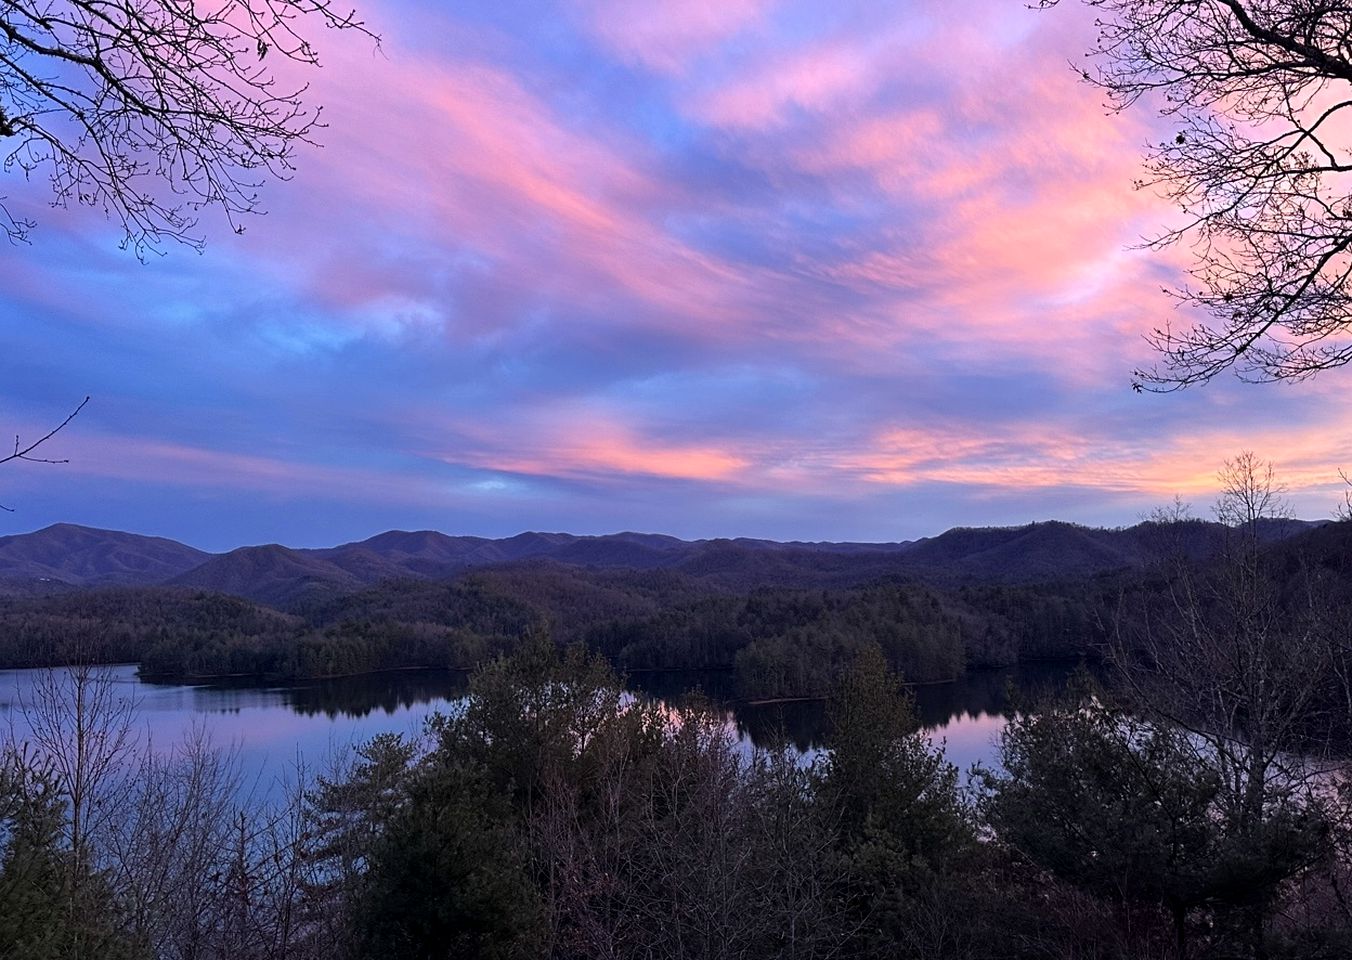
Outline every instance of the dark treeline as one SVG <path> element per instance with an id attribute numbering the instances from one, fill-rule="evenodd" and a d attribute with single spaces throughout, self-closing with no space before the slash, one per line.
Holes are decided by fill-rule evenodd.
<path id="1" fill-rule="evenodd" d="M 166 757 L 137 751 L 120 733 L 132 725 L 91 670 L 51 683 L 31 706 L 36 733 L 24 750 L 9 745 L 0 776 L 0 956 L 33 960 L 196 958 L 202 960 L 337 960 L 489 958 L 910 958 L 930 960 L 1098 960 L 1345 957 L 1352 946 L 1352 916 L 1344 895 L 1352 875 L 1352 833 L 1340 774 L 1324 772 L 1321 791 L 1292 771 L 1279 778 L 1254 752 L 1233 749 L 1223 758 L 1159 719 L 1148 701 L 1121 706 L 1085 687 L 1078 698 L 1013 719 L 1002 738 L 1002 772 L 978 771 L 971 789 L 917 729 L 910 702 L 876 646 L 862 650 L 831 687 L 827 749 L 810 762 L 786 749 L 744 754 L 721 716 L 695 700 L 677 708 L 629 698 L 604 658 L 532 633 L 512 656 L 489 661 L 474 675 L 461 710 L 435 719 L 420 741 L 381 735 L 320 776 L 301 775 L 290 799 L 270 808 L 251 804 L 234 792 L 227 760 L 198 743 Z M 1225 764 L 1233 760 L 1260 785 L 1255 794 Z"/>
<path id="2" fill-rule="evenodd" d="M 12 668 L 36 667 L 92 657 L 100 662 L 138 662 L 157 645 L 181 642 L 203 647 L 224 647 L 241 643 L 246 638 L 294 637 L 303 623 L 299 618 L 234 597 L 167 589 L 120 588 L 61 594 L 44 598 L 9 600 L 0 605 L 0 665 Z"/>
<path id="3" fill-rule="evenodd" d="M 1137 537 L 1158 559 L 1146 568 L 1046 584 L 888 580 L 852 587 L 737 586 L 670 570 L 602 570 L 541 562 L 477 571 L 449 581 L 393 580 L 353 593 L 312 600 L 285 612 L 233 597 L 180 588 L 125 588 L 83 591 L 0 602 L 0 667 L 37 666 L 75 658 L 139 663 L 143 677 L 168 681 L 227 676 L 273 681 L 321 678 L 416 667 L 468 669 L 513 649 L 530 633 L 548 629 L 561 643 L 579 643 L 604 655 L 619 671 L 716 670 L 732 672 L 737 695 L 752 699 L 824 696 L 840 672 L 864 647 L 879 646 L 890 666 L 912 683 L 951 680 L 970 668 L 1008 665 L 1026 659 L 1102 659 L 1113 638 L 1139 637 L 1157 611 L 1178 603 L 1177 587 L 1225 565 L 1225 541 L 1215 524 L 1180 521 L 1140 525 Z M 1318 597 L 1321 617 L 1331 623 L 1350 620 L 1352 524 L 1334 522 L 1282 540 L 1271 537 L 1271 525 L 1253 524 L 1254 550 L 1261 554 L 1275 604 L 1290 612 Z"/>
<path id="4" fill-rule="evenodd" d="M 6 601 L 0 608 L 0 666 L 23 667 L 59 662 L 67 650 L 106 661 L 138 661 L 145 677 L 168 680 L 237 675 L 270 680 L 315 678 L 410 667 L 470 668 L 514 647 L 530 632 L 548 628 L 561 642 L 581 642 L 624 670 L 735 670 L 740 695 L 757 698 L 823 696 L 839 673 L 864 647 L 879 644 L 892 667 L 916 682 L 951 680 L 972 666 L 1006 665 L 1027 657 L 1082 657 L 1096 649 L 1104 580 L 1054 586 L 978 586 L 944 589 L 917 583 L 889 582 L 854 588 L 816 589 L 761 587 L 738 591 L 672 571 L 599 571 L 547 563 L 472 573 L 453 581 L 394 580 L 360 592 L 312 603 L 285 613 L 248 601 L 178 588 L 121 588 Z"/>

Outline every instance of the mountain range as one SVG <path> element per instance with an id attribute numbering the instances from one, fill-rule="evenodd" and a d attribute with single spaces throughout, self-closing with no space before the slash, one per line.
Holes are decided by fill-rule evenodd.
<path id="1" fill-rule="evenodd" d="M 1087 576 L 1144 565 L 1162 528 L 1149 522 L 1118 529 L 1091 528 L 1049 520 L 1018 527 L 956 528 L 935 537 L 896 543 L 781 542 L 746 538 L 685 541 L 671 536 L 627 532 L 600 536 L 529 532 L 501 539 L 448 535 L 433 531 L 388 531 L 365 540 L 322 549 L 296 549 L 277 544 L 244 547 L 215 555 L 168 539 L 67 524 L 0 538 L 0 594 L 21 596 L 109 586 L 176 586 L 239 596 L 271 605 L 287 606 L 311 596 L 350 592 L 387 579 L 445 579 L 470 569 L 544 563 L 600 569 L 669 570 L 731 585 L 846 586 L 890 576 L 1020 582 Z M 1218 524 L 1192 520 L 1173 530 L 1173 543 L 1200 557 L 1218 548 L 1226 530 Z M 1262 534 L 1274 542 L 1322 525 L 1319 521 L 1267 521 Z"/>

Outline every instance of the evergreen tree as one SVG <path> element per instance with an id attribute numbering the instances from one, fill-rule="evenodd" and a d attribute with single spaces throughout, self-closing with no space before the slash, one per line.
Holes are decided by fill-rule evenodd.
<path id="1" fill-rule="evenodd" d="M 823 763 L 821 793 L 824 802 L 834 805 L 838 819 L 839 851 L 848 864 L 848 880 L 841 892 L 857 930 L 860 949 L 887 954 L 904 938 L 915 900 L 955 867 L 973 840 L 957 791 L 957 771 L 919 730 L 911 701 L 876 647 L 867 647 L 838 684 L 828 704 L 829 746 Z"/>

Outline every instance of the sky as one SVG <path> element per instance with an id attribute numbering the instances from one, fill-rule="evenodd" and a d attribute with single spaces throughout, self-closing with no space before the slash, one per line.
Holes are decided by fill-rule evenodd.
<path id="1" fill-rule="evenodd" d="M 39 221 L 30 245 L 0 248 L 0 427 L 28 438 L 57 423 L 87 393 L 92 402 L 47 450 L 69 464 L 0 466 L 0 534 L 66 521 L 165 536 L 215 551 L 252 543 L 328 546 L 396 527 L 498 537 L 531 530 L 878 541 L 913 539 L 959 525 L 1005 525 L 1054 518 L 1095 525 L 1126 525 L 1178 494 L 1206 516 L 1222 461 L 1246 449 L 1274 462 L 1298 515 L 1328 517 L 1341 496 L 1338 468 L 1352 465 L 1352 394 L 1337 371 L 1301 384 L 1247 385 L 1228 379 L 1167 396 L 1133 393 L 1131 370 L 1152 360 L 1142 334 L 1179 314 L 1161 289 L 1183 280 L 1188 253 L 1137 248 L 1173 216 L 1161 198 L 1134 188 L 1143 147 L 1166 129 L 1147 109 L 1113 115 L 1071 69 L 1094 39 L 1091 15 L 1071 4 L 1039 12 L 1011 0 L 562 2 L 360 0 L 360 12 L 383 41 L 319 30 L 310 100 L 324 104 L 323 148 L 302 151 L 294 178 L 263 190 L 266 210 L 238 237 L 208 216 L 204 253 L 178 246 L 142 262 L 118 248 L 119 228 L 89 210 L 48 210 L 42 184 L 0 174 L 0 195 Z"/>

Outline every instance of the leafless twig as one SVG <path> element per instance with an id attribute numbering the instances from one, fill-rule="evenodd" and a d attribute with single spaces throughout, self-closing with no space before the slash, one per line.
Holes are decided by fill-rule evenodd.
<path id="1" fill-rule="evenodd" d="M 50 464 L 63 464 L 69 462 L 68 458 L 49 458 L 35 455 L 39 449 L 64 429 L 85 407 L 91 400 L 87 395 L 63 421 L 36 440 L 24 445 L 20 436 L 16 433 L 13 452 L 0 457 L 0 464 L 16 461 Z M 0 504 L 0 510 L 13 513 L 13 508 Z"/>

